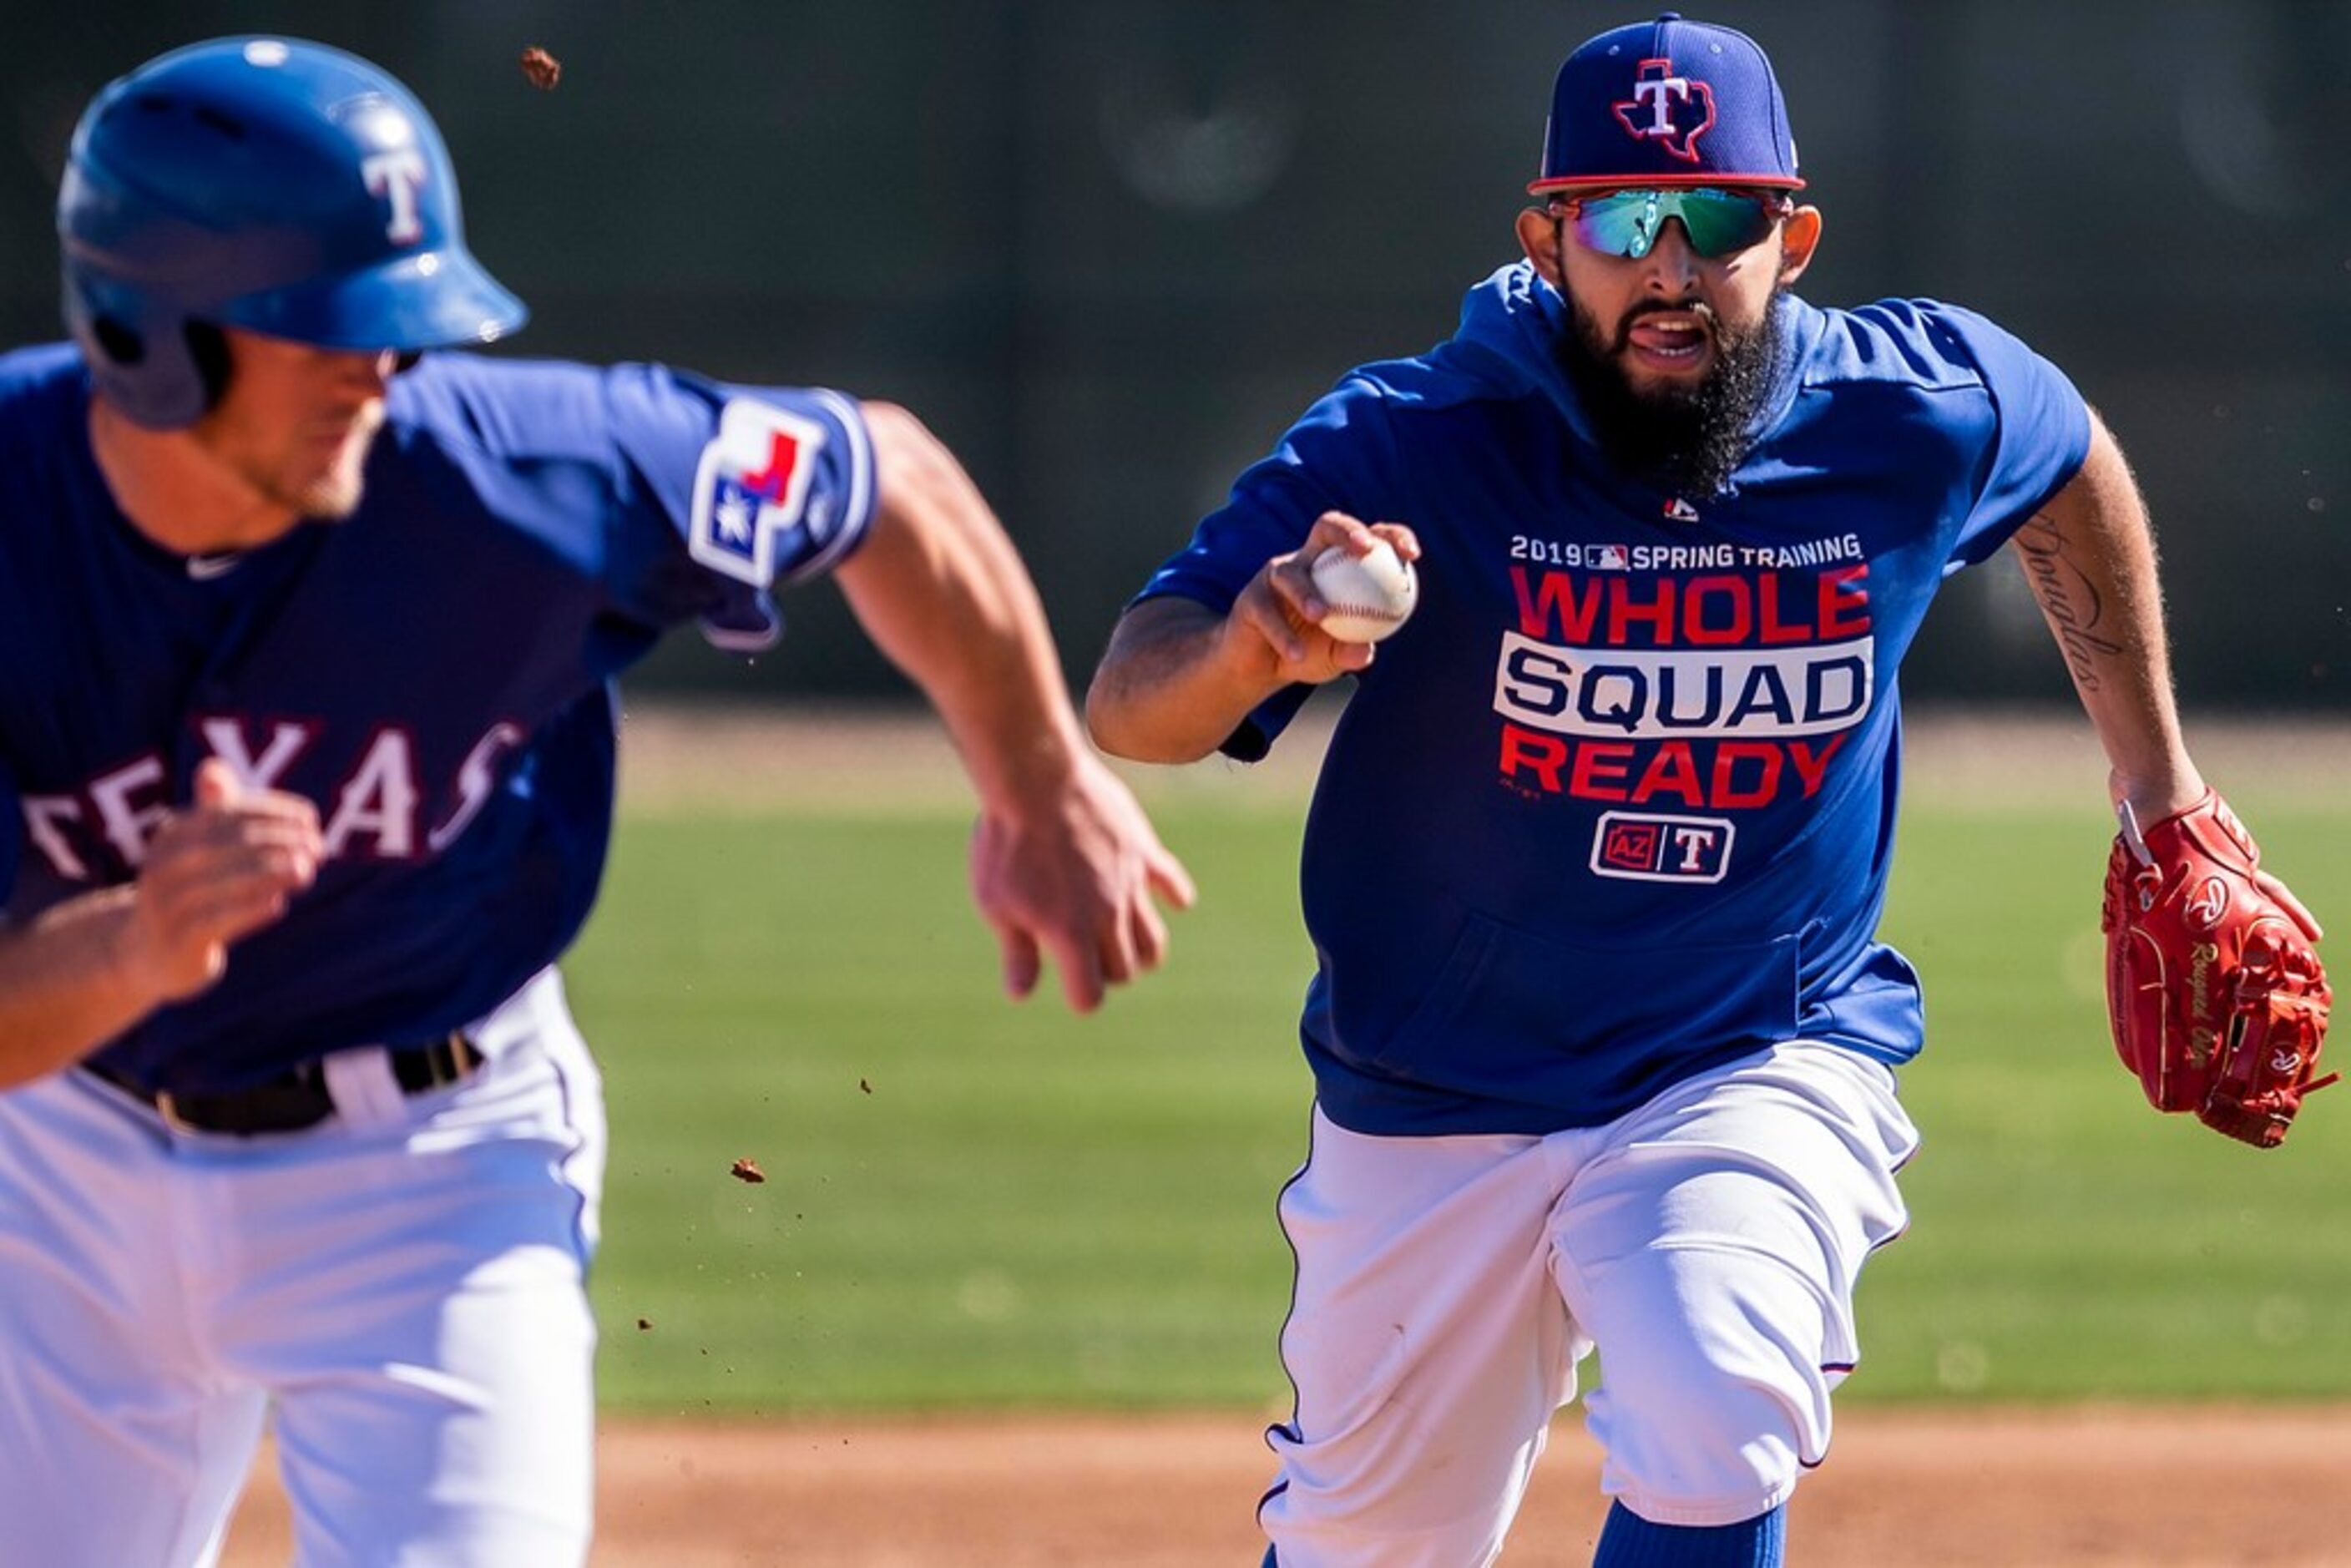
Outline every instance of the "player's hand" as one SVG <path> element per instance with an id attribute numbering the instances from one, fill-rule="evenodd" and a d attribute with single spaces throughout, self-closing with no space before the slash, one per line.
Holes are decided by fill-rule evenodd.
<path id="1" fill-rule="evenodd" d="M 976 903 L 1002 946 L 1005 988 L 1017 999 L 1033 992 L 1047 957 L 1059 968 L 1070 1008 L 1082 1015 L 1098 1008 L 1108 986 L 1124 983 L 1160 965 L 1169 938 L 1158 901 L 1181 909 L 1194 903 L 1195 886 L 1182 864 L 1161 844 L 1146 816 L 1123 782 L 1090 752 L 1081 751 L 1067 783 L 1024 809 L 984 811 L 972 837 L 970 872 Z"/>
<path id="2" fill-rule="evenodd" d="M 1320 685 L 1369 666 L 1375 653 L 1372 643 L 1341 642 L 1320 630 L 1319 622 L 1330 608 L 1315 591 L 1311 564 L 1332 545 L 1343 546 L 1358 556 L 1369 552 L 1375 538 L 1386 540 L 1405 562 L 1417 561 L 1422 552 L 1410 528 L 1395 523 L 1367 524 L 1338 510 L 1320 516 L 1299 549 L 1272 558 L 1239 595 L 1226 623 L 1226 635 L 1244 642 L 1248 663 L 1264 662 L 1280 684 Z"/>
<path id="3" fill-rule="evenodd" d="M 193 804 L 167 818 L 152 837 L 136 884 L 132 910 L 117 951 L 117 960 L 130 984 L 162 1002 L 182 999 L 214 984 L 225 970 L 228 946 L 243 936 L 284 916 L 290 895 L 312 884 L 323 852 L 316 809 L 306 799 L 278 791 L 245 789 L 224 761 L 208 758 L 196 770 Z"/>

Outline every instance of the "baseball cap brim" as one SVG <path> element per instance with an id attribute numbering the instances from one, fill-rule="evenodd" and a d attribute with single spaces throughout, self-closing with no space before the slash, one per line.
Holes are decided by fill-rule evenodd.
<path id="1" fill-rule="evenodd" d="M 497 282 L 461 245 L 405 254 L 371 267 L 249 295 L 212 314 L 212 319 L 250 330 L 325 348 L 363 350 L 388 349 L 410 351 L 493 341 L 517 331 L 529 318 L 527 306 Z"/>

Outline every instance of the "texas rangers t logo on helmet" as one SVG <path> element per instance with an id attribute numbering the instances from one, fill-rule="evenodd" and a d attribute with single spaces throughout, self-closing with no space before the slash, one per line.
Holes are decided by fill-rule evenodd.
<path id="1" fill-rule="evenodd" d="M 1674 73 L 1670 58 L 1643 59 L 1631 99 L 1612 105 L 1619 120 L 1635 140 L 1656 140 L 1670 155 L 1692 162 L 1698 162 L 1697 140 L 1715 123 L 1717 108 L 1709 83 Z"/>
<path id="2" fill-rule="evenodd" d="M 386 238 L 395 244 L 409 244 L 423 236 L 417 193 L 429 173 L 423 155 L 412 147 L 368 155 L 360 162 L 360 173 L 370 193 L 388 199 L 390 214 L 385 231 Z"/>

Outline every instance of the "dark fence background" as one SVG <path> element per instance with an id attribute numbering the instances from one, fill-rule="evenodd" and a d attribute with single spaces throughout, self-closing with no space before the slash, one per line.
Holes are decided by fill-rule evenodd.
<path id="1" fill-rule="evenodd" d="M 0 61 L 10 132 L 0 151 L 0 326 L 9 342 L 57 335 L 51 200 L 72 119 L 103 81 L 169 46 L 216 34 L 283 28 L 361 51 L 399 73 L 433 108 L 459 162 L 474 246 L 536 310 L 514 353 L 673 361 L 735 380 L 822 383 L 909 402 L 954 444 L 1003 514 L 1040 580 L 1073 678 L 1081 682 L 1123 600 L 1297 412 L 1353 362 L 1417 350 L 1450 333 L 1461 291 L 1516 252 L 1509 227 L 1537 152 L 1552 71 L 1566 49 L 1638 8 L 1506 0 L 1308 4 L 1259 0 L 678 0 L 668 5 L 496 0 L 177 4 L 15 5 Z M 2351 685 L 2351 5 L 2343 0 L 1823 0 L 1722 4 L 1702 13 L 1757 35 L 1778 64 L 1828 238 L 1802 292 L 1823 305 L 1928 294 L 1984 309 L 2068 369 L 2132 454 L 2159 525 L 2183 694 L 2205 707 L 2341 710 Z M 1904 677 L 1913 696 L 2062 700 L 2064 676 L 2020 580 L 2005 562 L 1953 584 Z M 749 671 L 678 638 L 638 685 L 855 695 L 898 689 L 828 588 L 789 596 L 794 635 Z M 533 44 L 564 62 L 558 90 L 533 90 L 515 62 Z"/>

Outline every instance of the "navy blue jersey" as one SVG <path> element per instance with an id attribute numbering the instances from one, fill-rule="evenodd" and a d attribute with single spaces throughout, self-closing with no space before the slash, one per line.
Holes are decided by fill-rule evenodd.
<path id="1" fill-rule="evenodd" d="M 1522 263 L 1471 291 L 1458 336 L 1424 357 L 1358 369 L 1304 416 L 1145 588 L 1225 610 L 1270 556 L 1296 548 L 1323 509 L 1411 525 L 1424 547 L 1419 609 L 1364 674 L 1335 730 L 1306 826 L 1303 912 L 1319 958 L 1301 1026 L 1323 1107 L 1341 1125 L 1370 1133 L 1544 1132 L 1613 1119 L 1671 1082 L 1777 1040 L 1815 1037 L 1898 1063 L 1921 1046 L 1920 991 L 1909 964 L 1874 938 L 1885 891 L 1898 776 L 1896 671 L 1942 579 L 1988 556 L 2078 469 L 2088 449 L 2087 409 L 2061 373 L 1980 316 L 1923 299 L 1836 312 L 1782 298 L 1783 362 L 1761 438 L 1720 496 L 1679 497 L 1625 477 L 1605 461 L 1552 354 L 1562 303 Z M 1267 702 L 1226 745 L 1237 756 L 1261 754 L 1304 699 L 1295 687 Z"/>
<path id="2" fill-rule="evenodd" d="M 239 1086 L 338 1048 L 430 1037 L 480 1016 L 563 951 L 588 915 L 603 864 L 613 796 L 613 675 L 646 653 L 666 627 L 695 619 L 722 645 L 755 647 L 780 631 L 768 587 L 824 572 L 863 538 L 874 504 L 872 455 L 861 413 L 838 393 L 722 387 L 655 366 L 590 367 L 434 354 L 392 382 L 358 510 L 236 556 L 183 558 L 156 548 L 120 513 L 88 440 L 89 379 L 74 350 L 59 345 L 0 357 L 0 905 L 16 923 L 71 894 L 132 878 L 161 813 L 187 799 L 197 762 L 219 755 L 250 784 L 292 791 L 318 804 L 327 859 L 282 921 L 242 940 L 217 987 L 152 1016 L 99 1053 L 110 1066 L 174 1092 Z"/>

